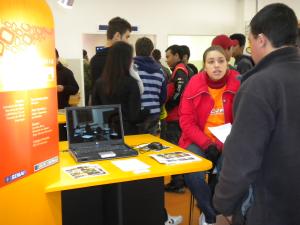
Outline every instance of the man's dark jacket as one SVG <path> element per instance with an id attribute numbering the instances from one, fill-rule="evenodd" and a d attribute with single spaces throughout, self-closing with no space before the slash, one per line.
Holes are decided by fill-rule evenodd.
<path id="1" fill-rule="evenodd" d="M 254 67 L 254 62 L 250 56 L 244 55 L 240 55 L 242 56 L 237 57 L 235 63 L 236 70 L 242 75 L 243 74 L 247 72 Z"/>
<path id="2" fill-rule="evenodd" d="M 108 53 L 110 48 L 104 48 L 100 50 L 91 58 L 90 63 L 90 69 L 92 81 L 92 88 L 93 88 L 95 84 L 97 79 L 100 78 L 101 75 L 103 71 L 106 61 Z"/>
<path id="3" fill-rule="evenodd" d="M 299 146 L 300 134 L 300 54 L 298 49 L 293 47 L 285 47 L 274 51 L 265 57 L 255 68 L 245 75 L 245 79 L 249 77 L 242 85 L 236 96 L 234 104 L 234 123 L 230 134 L 226 141 L 223 153 L 224 159 L 219 182 L 216 187 L 214 199 L 214 206 L 221 213 L 225 215 L 235 214 L 240 208 L 242 202 L 248 192 L 249 186 L 253 186 L 254 194 L 254 200 L 246 215 L 246 225 L 295 225 L 300 223 L 300 150 Z"/>
<path id="4" fill-rule="evenodd" d="M 59 62 L 56 67 L 57 75 L 57 85 L 63 85 L 64 87 L 63 91 L 62 92 L 58 92 L 58 108 L 61 109 L 70 106 L 69 103 L 69 99 L 70 95 L 73 95 L 77 93 L 79 89 L 79 87 L 75 79 L 72 71 L 66 67 L 64 66 Z"/>

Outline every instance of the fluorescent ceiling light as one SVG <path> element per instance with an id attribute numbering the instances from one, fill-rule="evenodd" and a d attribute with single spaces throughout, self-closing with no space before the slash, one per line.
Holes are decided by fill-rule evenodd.
<path id="1" fill-rule="evenodd" d="M 62 7 L 66 8 L 71 9 L 74 2 L 74 0 L 58 0 L 58 2 Z"/>

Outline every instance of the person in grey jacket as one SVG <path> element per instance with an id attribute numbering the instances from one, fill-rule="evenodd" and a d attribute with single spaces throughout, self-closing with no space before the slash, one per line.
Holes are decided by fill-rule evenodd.
<path id="1" fill-rule="evenodd" d="M 236 96 L 234 104 L 234 121 L 231 132 L 226 141 L 223 152 L 224 159 L 219 181 L 215 189 L 214 204 L 216 210 L 227 217 L 232 224 L 236 224 L 232 216 L 241 212 L 245 219 L 244 223 L 248 225 L 290 225 L 299 224 L 300 218 L 300 152 L 299 148 L 300 128 L 300 51 L 295 46 L 297 34 L 297 18 L 293 10 L 284 4 L 278 3 L 268 5 L 259 11 L 251 21 L 249 38 L 252 49 L 252 58 L 256 64 L 255 68 L 250 71 L 243 76 L 244 81 Z"/>
<path id="2" fill-rule="evenodd" d="M 237 71 L 242 75 L 254 67 L 254 63 L 251 57 L 243 54 L 245 46 L 246 40 L 246 36 L 240 33 L 235 33 L 229 36 L 231 40 L 235 40 L 239 43 L 237 45 L 233 47 L 233 50 L 232 55 L 235 59 L 235 61 L 234 65 Z"/>

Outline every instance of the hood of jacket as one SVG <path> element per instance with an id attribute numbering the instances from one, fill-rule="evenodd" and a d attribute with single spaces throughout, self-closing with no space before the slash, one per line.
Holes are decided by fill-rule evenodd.
<path id="1" fill-rule="evenodd" d="M 136 65 L 139 71 L 144 71 L 150 73 L 156 73 L 159 69 L 161 72 L 161 67 L 152 57 L 142 56 L 138 56 L 134 58 L 134 62 Z"/>

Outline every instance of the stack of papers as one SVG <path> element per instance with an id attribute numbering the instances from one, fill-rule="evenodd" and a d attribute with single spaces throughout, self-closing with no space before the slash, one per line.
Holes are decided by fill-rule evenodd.
<path id="1" fill-rule="evenodd" d="M 194 155 L 190 153 L 186 152 L 177 151 L 177 152 L 166 153 L 158 154 L 149 155 L 160 163 L 169 165 L 172 164 L 179 164 L 193 162 L 202 160 L 201 158 Z"/>

